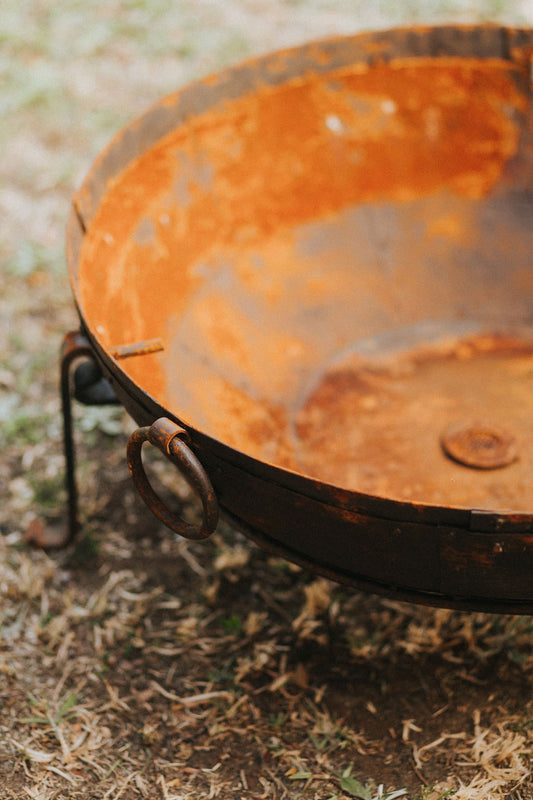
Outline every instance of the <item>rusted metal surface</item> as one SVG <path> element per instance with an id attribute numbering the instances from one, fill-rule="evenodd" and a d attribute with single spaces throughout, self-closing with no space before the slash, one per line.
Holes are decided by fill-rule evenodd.
<path id="1" fill-rule="evenodd" d="M 350 353 L 328 369 L 302 405 L 295 419 L 295 451 L 303 471 L 322 476 L 326 481 L 372 494 L 401 500 L 467 507 L 529 511 L 533 502 L 528 479 L 532 468 L 533 428 L 527 419 L 532 397 L 533 351 L 524 339 L 498 338 L 476 335 L 454 340 L 447 330 L 447 339 L 432 345 L 420 343 L 405 350 L 394 349 L 385 355 L 377 351 L 371 358 Z M 498 474 L 480 474 L 465 466 L 509 466 Z M 491 420 L 491 434 L 487 425 L 475 432 L 475 420 Z M 443 456 L 442 446 L 462 466 Z"/>
<path id="2" fill-rule="evenodd" d="M 119 360 L 136 356 L 159 352 L 164 350 L 164 342 L 160 338 L 148 340 L 112 347 L 109 351 L 113 358 Z"/>
<path id="3" fill-rule="evenodd" d="M 515 437 L 508 432 L 490 422 L 482 421 L 460 421 L 454 423 L 446 429 L 441 439 L 441 443 L 446 454 L 459 463 L 470 467 L 482 469 L 497 469 L 512 463 L 519 457 Z"/>
<path id="4" fill-rule="evenodd" d="M 160 418 L 150 426 L 137 429 L 130 437 L 127 450 L 127 457 L 129 469 L 138 492 L 153 514 L 168 527 L 185 538 L 198 540 L 208 538 L 216 530 L 219 515 L 217 499 L 211 484 L 201 464 L 185 442 L 189 438 L 186 431 L 167 418 Z M 187 522 L 174 512 L 169 510 L 153 489 L 146 475 L 142 460 L 142 446 L 147 440 L 170 459 L 200 497 L 203 509 L 202 523 L 195 525 Z"/>
<path id="5" fill-rule="evenodd" d="M 164 416 L 186 430 L 224 511 L 253 537 L 339 578 L 425 602 L 514 610 L 533 609 L 533 495 L 530 479 L 533 466 L 533 202 L 532 31 L 449 27 L 385 32 L 313 44 L 250 63 L 200 83 L 165 100 L 121 133 L 100 158 L 75 199 L 69 234 L 69 260 L 75 297 L 84 329 L 119 398 L 142 427 Z"/>

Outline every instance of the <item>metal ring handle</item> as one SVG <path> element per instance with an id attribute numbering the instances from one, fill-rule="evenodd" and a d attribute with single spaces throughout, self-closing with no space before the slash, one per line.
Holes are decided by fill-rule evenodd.
<path id="1" fill-rule="evenodd" d="M 198 459 L 181 437 L 189 438 L 187 432 L 167 418 L 163 417 L 154 422 L 151 426 L 139 428 L 130 436 L 127 447 L 127 458 L 129 470 L 139 494 L 155 516 L 171 529 L 185 538 L 197 540 L 204 539 L 210 536 L 216 528 L 219 514 L 217 499 L 209 479 Z M 146 475 L 142 460 L 142 445 L 147 440 L 169 458 L 200 497 L 203 508 L 203 518 L 201 524 L 197 525 L 190 524 L 168 509 L 152 487 Z"/>

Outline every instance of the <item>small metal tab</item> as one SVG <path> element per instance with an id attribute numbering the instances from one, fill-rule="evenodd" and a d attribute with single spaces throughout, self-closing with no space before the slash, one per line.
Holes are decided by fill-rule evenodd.
<path id="1" fill-rule="evenodd" d="M 162 339 L 158 338 L 155 338 L 130 344 L 120 345 L 110 349 L 110 353 L 112 357 L 118 360 L 140 355 L 144 355 L 157 352 L 164 350 L 164 345 Z"/>

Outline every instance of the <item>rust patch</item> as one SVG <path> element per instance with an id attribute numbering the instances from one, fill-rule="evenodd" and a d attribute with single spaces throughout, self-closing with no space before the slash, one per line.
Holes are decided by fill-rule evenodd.
<path id="1" fill-rule="evenodd" d="M 444 452 L 455 461 L 466 466 L 481 469 L 494 469 L 506 466 L 514 462 L 518 457 L 517 447 L 515 437 L 508 432 L 490 422 L 478 421 L 460 421 L 454 423 L 446 429 L 441 438 L 441 442 Z"/>
<path id="2" fill-rule="evenodd" d="M 515 66 L 502 62 L 473 59 L 405 59 L 399 64 L 358 65 L 323 75 L 309 74 L 278 87 L 264 86 L 253 94 L 221 103 L 217 109 L 197 116 L 163 138 L 111 182 L 83 242 L 80 269 L 80 292 L 83 309 L 106 348 L 118 341 L 136 341 L 164 335 L 166 319 L 182 310 L 202 281 L 193 267 L 214 253 L 246 245 L 261 249 L 275 232 L 339 213 L 344 208 L 367 202 L 400 202 L 447 189 L 468 198 L 482 198 L 497 182 L 507 161 L 516 153 L 519 137 L 518 117 L 525 105 L 514 79 Z M 191 175 L 186 165 L 201 163 L 211 176 L 209 185 Z M 164 375 L 158 374 L 150 391 L 159 398 L 164 392 Z M 176 197 L 176 188 L 186 180 L 187 203 Z M 154 233 L 145 243 L 135 233 L 149 228 Z M 134 380 L 142 375 L 132 363 Z"/>
<path id="3" fill-rule="evenodd" d="M 458 507 L 527 512 L 531 507 L 530 473 L 532 468 L 533 430 L 529 412 L 533 387 L 533 345 L 518 341 L 513 353 L 509 338 L 480 336 L 480 347 L 476 347 L 474 338 L 458 343 L 455 350 L 423 347 L 421 354 L 415 350 L 381 363 L 376 360 L 372 363 L 355 356 L 348 357 L 340 364 L 325 370 L 322 379 L 303 404 L 296 418 L 297 443 L 295 449 L 300 470 L 322 480 L 348 489 L 397 500 Z M 477 431 L 467 444 L 456 429 L 453 441 L 455 460 L 446 457 L 442 450 L 439 433 L 456 419 L 486 418 L 502 421 Z M 506 462 L 507 468 L 496 473 L 491 469 L 467 470 L 457 461 L 465 462 L 470 455 L 478 466 Z M 519 431 L 523 456 L 517 461 L 514 440 L 502 428 Z"/>

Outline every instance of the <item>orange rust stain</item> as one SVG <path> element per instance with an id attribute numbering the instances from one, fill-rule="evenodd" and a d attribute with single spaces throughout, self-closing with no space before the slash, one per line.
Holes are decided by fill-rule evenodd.
<path id="1" fill-rule="evenodd" d="M 262 329 L 259 320 L 241 310 L 226 297 L 220 297 L 213 293 L 205 302 L 199 301 L 191 310 L 187 318 L 187 325 L 192 334 L 192 340 L 202 344 L 197 354 L 199 359 L 205 358 L 205 354 L 211 354 L 211 367 L 237 386 L 246 387 L 260 397 L 285 397 L 291 393 L 288 378 L 284 370 L 269 369 L 267 365 L 277 365 L 293 362 L 295 366 L 310 356 L 306 351 L 306 343 L 283 329 L 281 324 L 278 330 Z M 178 328 L 176 347 L 179 348 L 180 332 Z M 182 379 L 191 382 L 186 375 Z"/>
<path id="2" fill-rule="evenodd" d="M 455 214 L 448 214 L 448 215 L 435 218 L 428 223 L 427 230 L 428 235 L 433 236 L 441 236 L 459 242 L 463 240 L 465 229 L 464 223 L 460 216 Z"/>
<path id="3" fill-rule="evenodd" d="M 530 421 L 531 391 L 533 384 L 533 342 L 481 335 L 433 350 L 427 346 L 380 363 L 352 356 L 325 373 L 321 382 L 305 401 L 296 417 L 295 451 L 301 471 L 345 488 L 403 501 L 506 511 L 527 512 L 531 507 L 530 473 L 532 468 L 533 426 Z M 449 424 L 461 419 L 474 420 L 479 416 L 502 426 L 516 437 L 519 460 L 498 470 L 481 471 L 462 466 L 446 458 L 440 446 L 440 434 Z"/>
<path id="4" fill-rule="evenodd" d="M 221 103 L 215 110 L 199 115 L 163 138 L 110 184 L 83 243 L 79 278 L 83 312 L 105 347 L 159 337 L 167 344 L 175 324 L 215 276 L 222 279 L 224 255 L 233 254 L 233 280 L 252 281 L 266 303 L 281 302 L 291 269 L 297 277 L 308 268 L 291 245 L 290 231 L 307 222 L 330 218 L 343 210 L 367 202 L 400 202 L 447 190 L 475 200 L 488 194 L 517 150 L 519 134 L 517 118 L 525 104 L 515 84 L 512 65 L 500 61 L 407 59 L 397 63 L 348 68 L 324 75 L 308 75 L 277 87 L 263 86 L 251 95 Z M 243 335 L 240 323 L 235 331 L 227 318 L 233 306 L 213 303 L 204 313 L 213 315 L 209 325 L 201 326 L 210 356 L 227 353 L 251 371 L 262 369 L 238 339 Z M 168 374 L 175 369 L 164 354 L 128 360 L 121 368 L 162 403 L 168 400 Z M 268 347 L 270 331 L 255 339 L 272 363 L 269 381 L 294 347 L 305 353 L 306 343 L 280 336 Z M 269 252 L 264 278 L 249 263 L 249 252 Z M 326 281 L 323 274 L 310 279 L 310 292 L 319 297 Z M 440 233 L 460 235 L 450 218 L 440 222 Z M 282 258 L 276 259 L 272 239 L 283 232 Z M 222 322 L 217 336 L 217 317 Z"/>
<path id="5" fill-rule="evenodd" d="M 211 372 L 207 373 L 195 364 L 189 385 L 196 420 L 206 420 L 207 426 L 224 432 L 224 443 L 241 450 L 243 442 L 247 442 L 247 453 L 253 457 L 266 460 L 272 463 L 283 464 L 286 468 L 293 469 L 295 462 L 287 409 L 279 405 L 258 400 L 243 388 L 228 380 L 223 376 Z"/>

